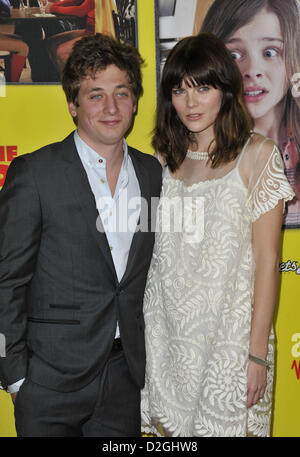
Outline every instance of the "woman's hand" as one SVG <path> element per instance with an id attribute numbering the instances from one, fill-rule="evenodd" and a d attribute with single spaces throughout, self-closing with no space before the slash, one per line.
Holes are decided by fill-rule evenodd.
<path id="1" fill-rule="evenodd" d="M 249 360 L 248 370 L 247 383 L 247 409 L 257 403 L 259 399 L 263 398 L 267 382 L 267 368 Z"/>

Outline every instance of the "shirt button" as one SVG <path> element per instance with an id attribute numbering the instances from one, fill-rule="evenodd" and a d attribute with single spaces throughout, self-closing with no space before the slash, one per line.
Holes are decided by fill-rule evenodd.
<path id="1" fill-rule="evenodd" d="M 99 180 L 102 182 L 100 183 L 105 183 L 105 180 L 103 179 Z"/>
<path id="2" fill-rule="evenodd" d="M 100 163 L 104 162 L 102 161 L 104 160 L 100 158 L 98 161 Z"/>
<path id="3" fill-rule="evenodd" d="M 112 246 L 108 246 L 110 247 L 110 251 L 111 250 L 114 248 Z"/>

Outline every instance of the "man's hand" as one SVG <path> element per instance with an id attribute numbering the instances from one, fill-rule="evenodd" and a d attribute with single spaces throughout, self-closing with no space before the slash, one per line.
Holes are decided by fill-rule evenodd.
<path id="1" fill-rule="evenodd" d="M 11 396 L 13 403 L 15 403 L 18 392 L 14 392 L 16 393 L 12 393 Z"/>

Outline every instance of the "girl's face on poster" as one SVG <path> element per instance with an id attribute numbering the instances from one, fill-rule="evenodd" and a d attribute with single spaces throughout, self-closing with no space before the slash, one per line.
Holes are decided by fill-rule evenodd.
<path id="1" fill-rule="evenodd" d="M 226 41 L 226 46 L 230 50 L 238 65 L 243 77 L 244 89 L 244 96 L 248 109 L 254 120 L 262 118 L 270 113 L 276 114 L 276 105 L 283 100 L 286 95 L 288 87 L 284 57 L 284 43 L 279 20 L 275 13 L 264 9 L 251 19 L 252 20 L 232 34 Z"/>

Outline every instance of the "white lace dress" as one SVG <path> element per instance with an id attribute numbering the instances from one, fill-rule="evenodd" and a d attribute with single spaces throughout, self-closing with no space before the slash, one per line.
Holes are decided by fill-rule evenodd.
<path id="1" fill-rule="evenodd" d="M 142 431 L 160 436 L 178 436 L 182 437 L 205 436 L 268 436 L 270 432 L 273 368 L 268 369 L 267 387 L 263 399 L 251 408 L 246 408 L 249 340 L 254 283 L 254 262 L 251 239 L 252 223 L 263 214 L 275 207 L 280 199 L 291 200 L 294 194 L 284 174 L 281 156 L 277 148 L 268 141 L 261 141 L 259 136 L 253 135 L 229 171 L 225 168 L 224 175 L 210 180 L 197 182 L 197 161 L 191 161 L 192 175 L 188 184 L 180 179 L 176 179 L 165 169 L 161 199 L 158 208 L 157 231 L 153 257 L 149 272 L 144 301 L 144 312 L 146 328 L 146 383 L 142 393 Z M 204 203 L 204 225 L 203 240 L 191 241 L 185 230 L 172 230 L 172 226 L 181 219 L 179 207 L 187 196 Z M 165 203 L 175 198 L 169 230 L 164 220 L 168 216 Z M 270 334 L 268 360 L 273 363 L 274 351 L 274 335 L 272 330 Z"/>

